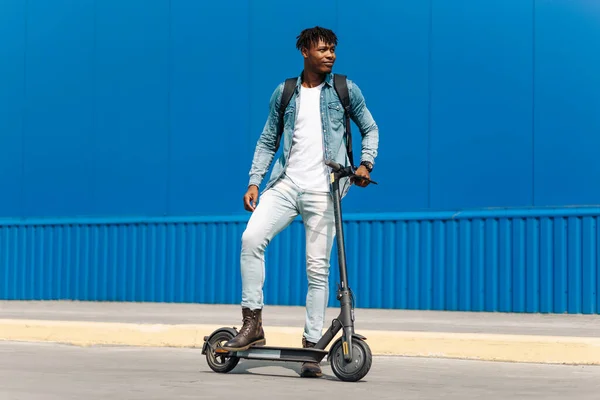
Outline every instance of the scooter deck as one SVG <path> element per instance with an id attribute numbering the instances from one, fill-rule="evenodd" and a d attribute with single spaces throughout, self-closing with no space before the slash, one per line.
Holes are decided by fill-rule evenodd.
<path id="1" fill-rule="evenodd" d="M 222 353 L 226 353 L 233 357 L 245 358 L 246 359 L 283 361 L 298 362 L 320 362 L 328 353 L 328 351 L 319 349 L 309 348 L 277 347 L 273 346 L 253 346 L 246 350 L 235 352 L 227 352 L 221 349 L 214 350 L 217 354 Z"/>

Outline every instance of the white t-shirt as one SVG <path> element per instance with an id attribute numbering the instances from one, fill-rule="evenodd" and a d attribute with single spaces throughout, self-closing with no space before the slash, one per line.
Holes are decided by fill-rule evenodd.
<path id="1" fill-rule="evenodd" d="M 295 184 L 305 190 L 324 192 L 329 192 L 328 169 L 324 162 L 323 131 L 320 113 L 320 101 L 321 91 L 323 84 L 313 88 L 306 88 L 302 86 L 298 105 L 297 118 L 293 135 L 291 150 L 286 173 Z"/>

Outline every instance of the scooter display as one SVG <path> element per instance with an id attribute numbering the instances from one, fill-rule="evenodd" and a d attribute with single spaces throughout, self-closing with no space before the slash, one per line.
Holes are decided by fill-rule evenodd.
<path id="1" fill-rule="evenodd" d="M 232 371 L 237 365 L 240 359 L 246 359 L 293 362 L 321 362 L 326 355 L 335 376 L 342 381 L 355 382 L 360 380 L 366 376 L 372 366 L 372 354 L 365 337 L 354 331 L 354 302 L 353 295 L 348 283 L 339 182 L 341 178 L 348 177 L 356 179 L 365 179 L 356 175 L 353 166 L 344 167 L 333 161 L 325 162 L 331 169 L 331 180 L 333 192 L 335 225 L 340 279 L 337 292 L 337 299 L 340 303 L 340 312 L 318 342 L 314 348 L 306 348 L 263 346 L 253 346 L 244 351 L 231 352 L 220 348 L 223 344 L 238 334 L 237 329 L 230 327 L 223 327 L 216 330 L 204 338 L 202 354 L 206 356 L 207 363 L 212 370 L 219 373 L 226 373 Z M 325 349 L 341 330 L 341 337 L 336 340 L 327 352 Z M 378 184 L 371 180 L 370 183 Z"/>

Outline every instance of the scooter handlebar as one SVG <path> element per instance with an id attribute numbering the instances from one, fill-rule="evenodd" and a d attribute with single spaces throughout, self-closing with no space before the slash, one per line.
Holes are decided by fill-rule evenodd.
<path id="1" fill-rule="evenodd" d="M 370 183 L 377 184 L 377 182 L 358 176 L 354 174 L 354 170 L 352 167 L 348 167 L 344 168 L 343 166 L 336 162 L 332 160 L 328 160 L 324 163 L 333 169 L 333 171 L 337 173 L 342 172 L 341 176 L 348 176 L 356 178 L 354 179 L 366 180 L 370 182 Z"/>

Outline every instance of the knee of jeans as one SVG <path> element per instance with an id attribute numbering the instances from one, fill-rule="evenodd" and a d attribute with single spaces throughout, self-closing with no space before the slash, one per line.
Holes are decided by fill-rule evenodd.
<path id="1" fill-rule="evenodd" d="M 307 262 L 307 277 L 309 284 L 314 285 L 326 286 L 328 284 L 329 272 L 330 271 L 328 262 L 326 262 L 323 260 L 315 260 Z"/>
<path id="2" fill-rule="evenodd" d="M 269 241 L 256 232 L 249 230 L 245 230 L 242 235 L 241 242 L 242 240 L 241 247 L 242 252 L 263 253 Z"/>

